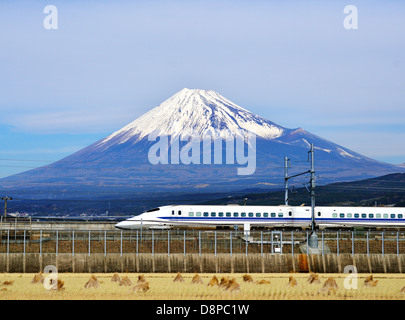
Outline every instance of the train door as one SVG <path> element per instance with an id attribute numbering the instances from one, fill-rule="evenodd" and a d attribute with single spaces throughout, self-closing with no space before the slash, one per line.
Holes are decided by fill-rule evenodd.
<path id="1" fill-rule="evenodd" d="M 183 214 L 184 216 L 183 208 L 176 208 L 174 216 L 175 216 L 175 220 L 180 222 L 183 221 Z"/>
<path id="2" fill-rule="evenodd" d="M 323 223 L 323 212 L 321 208 L 315 208 L 315 222 L 318 223 Z"/>

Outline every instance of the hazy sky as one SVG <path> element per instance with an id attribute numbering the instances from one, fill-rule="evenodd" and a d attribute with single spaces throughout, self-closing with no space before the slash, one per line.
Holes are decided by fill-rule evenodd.
<path id="1" fill-rule="evenodd" d="M 248 110 L 288 128 L 299 127 L 374 159 L 394 163 L 405 163 L 405 1 L 399 1 L 224 1 L 51 1 L 9 1 L 0 2 L 0 178 L 60 159 L 114 132 L 184 88 L 212 89 Z M 346 16 L 342 9 L 350 3 L 358 8 L 358 30 L 346 30 L 342 24 Z M 58 30 L 47 30 L 44 26 L 44 7 L 50 3 L 58 8 Z"/>

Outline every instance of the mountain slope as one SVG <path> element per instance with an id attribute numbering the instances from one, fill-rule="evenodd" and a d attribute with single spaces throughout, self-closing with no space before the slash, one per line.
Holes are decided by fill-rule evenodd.
<path id="1" fill-rule="evenodd" d="M 317 183 L 324 184 L 337 181 L 357 180 L 397 172 L 404 172 L 405 168 L 375 161 L 301 129 L 288 129 L 262 118 L 239 106 L 212 90 L 183 89 L 144 115 L 107 137 L 55 163 L 16 175 L 1 179 L 1 191 L 10 193 L 19 191 L 31 197 L 60 197 L 66 195 L 70 197 L 91 197 L 96 192 L 114 193 L 131 192 L 144 193 L 169 191 L 206 192 L 222 192 L 257 187 L 280 187 L 283 183 L 283 167 L 285 155 L 291 159 L 291 174 L 308 170 L 307 153 L 312 142 L 315 146 L 315 162 L 318 178 Z M 181 141 L 178 147 L 171 143 L 165 151 L 170 155 L 168 164 L 152 164 L 149 157 L 151 149 L 158 143 L 148 139 L 152 133 L 158 133 L 162 137 L 185 139 L 190 133 L 201 137 L 211 134 L 215 139 L 209 143 L 210 150 L 214 150 L 209 156 L 208 163 L 203 161 L 204 153 L 204 145 L 200 143 L 197 164 L 186 164 L 173 161 L 173 154 L 179 158 L 179 152 L 185 148 L 184 156 L 188 156 L 197 150 L 187 151 L 188 141 Z M 232 153 L 233 162 L 227 162 L 230 150 L 224 139 L 233 136 L 245 138 L 243 129 L 256 134 L 254 160 L 254 174 L 245 176 L 239 175 L 237 169 L 250 164 L 237 161 Z M 215 140 L 221 140 L 222 150 L 217 155 L 222 161 L 218 164 L 214 161 Z M 305 182 L 306 177 L 302 177 L 301 181 Z"/>

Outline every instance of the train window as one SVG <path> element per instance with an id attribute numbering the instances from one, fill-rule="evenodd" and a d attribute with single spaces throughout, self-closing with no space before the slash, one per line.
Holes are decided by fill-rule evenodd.
<path id="1" fill-rule="evenodd" d="M 252 212 L 248 213 L 249 218 L 250 217 L 253 217 L 254 216 Z"/>
<path id="2" fill-rule="evenodd" d="M 376 218 L 381 218 L 381 214 L 379 213 L 377 213 L 376 216 Z"/>
<path id="3" fill-rule="evenodd" d="M 342 218 L 346 217 L 345 216 L 345 214 L 344 213 L 340 213 L 339 217 Z"/>
<path id="4" fill-rule="evenodd" d="M 333 213 L 332 216 L 333 218 L 337 218 L 337 213 Z"/>
<path id="5" fill-rule="evenodd" d="M 290 210 L 289 212 L 289 216 L 291 217 L 292 216 L 292 212 Z"/>
<path id="6" fill-rule="evenodd" d="M 321 212 L 318 212 L 318 217 L 322 216 L 321 215 Z"/>
<path id="7" fill-rule="evenodd" d="M 261 217 L 261 213 L 256 213 L 256 217 Z"/>
<path id="8" fill-rule="evenodd" d="M 398 218 L 401 219 L 403 218 L 403 214 L 398 214 Z"/>
<path id="9" fill-rule="evenodd" d="M 181 215 L 181 210 L 179 210 L 178 213 L 178 215 Z"/>
<path id="10" fill-rule="evenodd" d="M 176 214 L 175 213 L 174 209 L 173 211 L 172 209 L 172 215 Z"/>
<path id="11" fill-rule="evenodd" d="M 211 217 L 216 217 L 216 212 L 211 212 Z"/>
<path id="12" fill-rule="evenodd" d="M 364 213 L 362 214 L 361 215 L 362 218 L 367 218 L 367 214 Z"/>
<path id="13" fill-rule="evenodd" d="M 360 215 L 357 213 L 355 213 L 354 216 L 355 218 L 359 218 Z"/>
<path id="14" fill-rule="evenodd" d="M 264 214 L 263 212 L 263 217 L 268 217 L 268 213 L 266 211 Z"/>
<path id="15" fill-rule="evenodd" d="M 347 213 L 347 218 L 352 218 L 352 214 L 351 213 Z"/>
<path id="16" fill-rule="evenodd" d="M 203 215 L 204 217 L 208 217 L 209 215 L 209 213 L 208 212 L 204 212 Z"/>
<path id="17" fill-rule="evenodd" d="M 218 216 L 221 217 L 225 216 L 224 215 L 224 213 L 223 212 L 219 212 Z"/>
<path id="18" fill-rule="evenodd" d="M 149 210 L 145 211 L 147 212 L 151 212 L 158 211 L 161 209 L 159 208 L 154 208 Z"/>
<path id="19" fill-rule="evenodd" d="M 384 213 L 386 214 L 383 214 L 384 219 L 385 218 L 388 218 L 388 214 Z"/>
<path id="20" fill-rule="evenodd" d="M 276 213 L 271 213 L 271 217 L 274 217 L 272 218 L 276 217 Z"/>
<path id="21" fill-rule="evenodd" d="M 231 217 L 231 212 L 227 212 L 226 215 L 226 217 Z"/>
<path id="22" fill-rule="evenodd" d="M 234 212 L 233 215 L 234 217 L 238 217 L 239 215 L 239 213 L 238 212 Z"/>
<path id="23" fill-rule="evenodd" d="M 374 218 L 374 214 L 369 214 L 369 218 Z"/>
<path id="24" fill-rule="evenodd" d="M 281 212 L 279 212 L 278 215 L 278 217 L 283 217 L 283 213 Z"/>
<path id="25" fill-rule="evenodd" d="M 189 216 L 192 217 L 194 216 L 194 212 L 189 212 Z"/>
<path id="26" fill-rule="evenodd" d="M 395 218 L 395 214 L 391 214 L 390 216 L 391 218 Z"/>
<path id="27" fill-rule="evenodd" d="M 244 212 L 242 212 L 241 215 L 241 217 L 246 217 L 246 213 Z"/>

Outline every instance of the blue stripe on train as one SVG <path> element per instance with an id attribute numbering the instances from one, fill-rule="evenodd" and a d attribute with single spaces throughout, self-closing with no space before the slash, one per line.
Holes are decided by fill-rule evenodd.
<path id="1" fill-rule="evenodd" d="M 184 220 L 193 221 L 206 220 L 219 221 L 235 220 L 240 221 L 258 221 L 256 220 L 265 221 L 286 221 L 284 222 L 293 221 L 311 221 L 311 218 L 292 218 L 288 217 L 284 218 L 278 217 L 243 217 L 244 218 L 238 217 L 173 217 L 158 217 L 161 219 L 165 219 L 169 220 L 169 219 L 177 221 L 186 221 Z M 334 221 L 339 222 L 354 222 L 358 221 L 377 222 L 405 222 L 405 219 L 391 218 L 387 219 L 375 218 L 315 218 L 315 221 L 319 221 L 330 222 Z"/>

